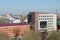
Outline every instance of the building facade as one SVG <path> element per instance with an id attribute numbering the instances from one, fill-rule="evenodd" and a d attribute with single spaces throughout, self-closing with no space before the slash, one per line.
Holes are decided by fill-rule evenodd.
<path id="1" fill-rule="evenodd" d="M 57 18 L 56 14 L 51 14 L 39 12 L 29 12 L 28 17 L 28 24 L 31 24 L 32 29 L 36 31 L 43 31 L 43 29 L 47 29 L 47 31 L 57 30 L 57 26 L 56 21 L 57 23 Z"/>
<path id="2" fill-rule="evenodd" d="M 58 13 L 57 18 L 57 30 L 60 30 L 60 15 Z"/>
<path id="3" fill-rule="evenodd" d="M 46 30 L 48 31 L 57 30 L 57 23 L 56 25 L 57 21 L 57 17 L 56 14 L 39 14 L 38 17 L 38 30 L 48 29 Z"/>
<path id="4" fill-rule="evenodd" d="M 57 21 L 57 30 L 60 30 L 60 21 Z"/>

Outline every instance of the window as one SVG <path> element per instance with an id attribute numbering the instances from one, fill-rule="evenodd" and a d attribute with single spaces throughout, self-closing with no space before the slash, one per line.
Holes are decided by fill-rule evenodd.
<path id="1" fill-rule="evenodd" d="M 54 22 L 52 21 L 47 21 L 50 22 Z"/>
<path id="2" fill-rule="evenodd" d="M 40 16 L 39 15 L 39 17 L 40 17 Z"/>
<path id="3" fill-rule="evenodd" d="M 32 17 L 32 15 L 29 15 L 29 17 Z"/>
<path id="4" fill-rule="evenodd" d="M 53 20 L 53 18 L 47 18 L 47 20 Z"/>
<path id="5" fill-rule="evenodd" d="M 52 23 L 48 23 L 48 25 L 54 24 Z"/>
<path id="6" fill-rule="evenodd" d="M 40 19 L 39 18 L 39 20 L 40 20 Z"/>
<path id="7" fill-rule="evenodd" d="M 40 28 L 46 28 L 47 26 L 47 21 L 40 21 Z"/>
<path id="8" fill-rule="evenodd" d="M 52 16 L 46 16 L 49 17 L 54 17 Z"/>

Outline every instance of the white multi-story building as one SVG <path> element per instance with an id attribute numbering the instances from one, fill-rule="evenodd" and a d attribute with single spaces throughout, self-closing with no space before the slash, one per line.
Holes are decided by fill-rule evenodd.
<path id="1" fill-rule="evenodd" d="M 39 12 L 38 17 L 38 29 L 39 31 L 43 31 L 43 29 L 47 29 L 47 31 L 57 30 L 57 23 L 56 25 L 57 19 L 57 15 L 55 14 L 46 14 L 42 13 L 41 15 Z"/>

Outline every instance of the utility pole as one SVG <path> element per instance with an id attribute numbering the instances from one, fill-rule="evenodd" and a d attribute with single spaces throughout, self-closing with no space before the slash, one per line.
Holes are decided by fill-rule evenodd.
<path id="1" fill-rule="evenodd" d="M 58 14 L 58 10 L 56 8 L 56 14 Z"/>

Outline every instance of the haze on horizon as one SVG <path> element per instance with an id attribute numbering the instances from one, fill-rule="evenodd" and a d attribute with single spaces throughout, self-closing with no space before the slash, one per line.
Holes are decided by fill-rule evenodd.
<path id="1" fill-rule="evenodd" d="M 37 12 L 35 11 L 42 12 L 55 13 L 57 8 L 58 11 L 56 12 L 60 13 L 60 0 L 0 0 L 0 15 L 2 15 L 6 13 L 17 14 L 26 13 L 31 12 L 35 12 L 33 11 Z"/>

